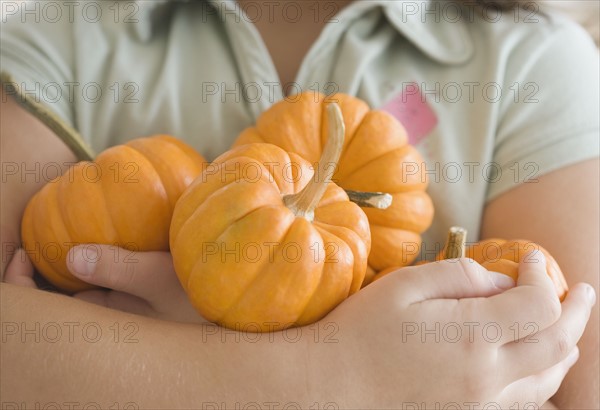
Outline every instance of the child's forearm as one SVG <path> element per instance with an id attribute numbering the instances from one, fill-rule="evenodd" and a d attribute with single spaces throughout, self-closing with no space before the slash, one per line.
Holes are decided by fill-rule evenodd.
<path id="1" fill-rule="evenodd" d="M 306 330 L 296 341 L 297 331 L 291 331 L 284 341 L 283 333 L 263 334 L 242 334 L 216 327 L 194 326 L 154 320 L 103 308 L 65 296 L 2 284 L 1 289 L 2 316 L 1 393 L 3 403 L 17 403 L 24 408 L 43 407 L 49 403 L 78 403 L 81 408 L 87 403 L 97 403 L 99 408 L 109 408 L 117 403 L 121 409 L 130 402 L 134 408 L 244 408 L 255 402 L 263 408 L 269 403 L 280 403 L 270 407 L 281 408 L 287 403 L 297 403 L 294 408 L 308 408 L 316 402 L 322 409 L 328 401 L 319 394 L 320 382 L 307 378 L 307 339 L 313 340 L 316 333 L 309 335 Z M 344 408 L 344 403 L 331 403 L 338 408 Z"/>
<path id="2" fill-rule="evenodd" d="M 459 402 L 497 403 L 501 408 L 548 401 L 578 356 L 574 347 L 585 327 L 595 297 L 587 285 L 573 286 L 560 313 L 553 286 L 540 259 L 537 263 L 521 266 L 519 288 L 505 291 L 491 274 L 465 260 L 422 265 L 387 277 L 346 300 L 321 321 L 306 327 L 268 334 L 238 333 L 215 327 L 164 322 L 102 308 L 69 297 L 3 284 L 1 288 L 2 316 L 2 400 L 19 408 L 44 407 L 48 403 L 76 403 L 81 407 L 134 408 L 396 408 L 425 402 L 429 407 Z M 515 316 L 522 321 L 540 323 L 539 351 L 513 342 L 506 332 L 502 343 L 481 337 L 461 341 L 441 339 L 405 338 L 402 324 L 424 324 L 469 322 L 501 323 L 508 327 Z M 567 338 L 562 352 L 555 349 L 562 334 Z"/>

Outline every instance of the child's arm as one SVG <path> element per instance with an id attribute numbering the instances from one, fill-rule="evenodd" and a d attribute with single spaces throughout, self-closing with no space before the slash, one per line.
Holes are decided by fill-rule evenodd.
<path id="1" fill-rule="evenodd" d="M 61 170 L 61 174 L 68 168 L 68 164 L 76 162 L 76 157 L 62 141 L 37 119 L 25 111 L 9 96 L 0 89 L 0 142 L 1 146 L 0 155 L 2 166 L 1 196 L 0 207 L 0 238 L 1 246 L 0 250 L 1 270 L 0 278 L 4 278 L 4 272 L 14 253 L 20 246 L 20 224 L 23 212 L 28 201 L 35 193 Z"/>
<path id="2" fill-rule="evenodd" d="M 161 321 L 107 309 L 61 295 L 5 284 L 1 284 L 2 340 L 1 394 L 4 403 L 18 403 L 27 408 L 54 403 L 98 403 L 96 407 L 123 408 L 132 401 L 135 408 L 249 408 L 253 402 L 264 408 L 433 408 L 461 402 L 496 408 L 523 408 L 526 403 L 542 404 L 556 391 L 569 367 L 578 359 L 574 347 L 586 324 L 593 298 L 587 297 L 587 286 L 575 285 L 561 308 L 541 257 L 537 263 L 522 263 L 518 286 L 501 294 L 487 271 L 469 260 L 435 262 L 388 275 L 345 301 L 316 325 L 269 334 L 239 333 L 212 326 L 188 325 Z M 514 319 L 539 323 L 538 346 L 515 341 L 509 327 Z M 436 325 L 463 329 L 459 340 L 435 334 Z M 485 324 L 501 328 L 500 337 L 491 339 L 481 330 Z M 569 336 L 562 350 L 554 348 L 562 334 Z"/>
<path id="3" fill-rule="evenodd" d="M 597 159 L 584 162 L 538 177 L 539 183 L 526 183 L 493 200 L 486 208 L 481 237 L 525 238 L 543 245 L 558 261 L 570 285 L 582 281 L 592 284 L 598 292 L 599 270 L 599 189 L 599 162 Z M 593 310 L 590 322 L 580 343 L 581 359 L 568 375 L 553 401 L 559 408 L 572 409 L 585 409 L 600 408 L 599 385 L 599 328 L 598 305 Z"/>

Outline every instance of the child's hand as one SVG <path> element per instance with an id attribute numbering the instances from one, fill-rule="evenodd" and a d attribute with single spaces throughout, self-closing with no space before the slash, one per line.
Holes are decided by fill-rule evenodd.
<path id="1" fill-rule="evenodd" d="M 112 246 L 102 245 L 83 245 L 72 249 L 67 258 L 68 266 L 71 272 L 81 280 L 110 289 L 85 291 L 73 295 L 77 298 L 111 308 L 167 320 L 201 323 L 206 322 L 192 307 L 174 271 L 170 252 L 133 252 Z M 34 270 L 31 261 L 23 249 L 18 249 L 7 267 L 4 280 L 8 283 L 25 287 L 38 288 L 33 278 Z"/>
<path id="2" fill-rule="evenodd" d="M 310 376 L 332 382 L 328 394 L 332 397 L 345 397 L 348 401 L 341 407 L 414 408 L 466 408 L 479 409 L 538 408 L 556 392 L 568 370 L 578 359 L 577 342 L 581 337 L 595 301 L 594 291 L 589 285 L 581 284 L 574 286 L 561 306 L 551 281 L 546 274 L 542 254 L 534 255 L 538 262 L 521 263 L 518 286 L 508 290 L 512 284 L 469 259 L 451 260 L 402 269 L 370 285 L 340 305 L 319 323 L 319 329 L 329 329 L 329 344 L 322 337 L 309 364 Z"/>
<path id="3" fill-rule="evenodd" d="M 171 254 L 167 252 L 134 252 L 113 246 L 93 244 L 78 246 L 71 249 L 67 258 L 67 265 L 72 274 L 86 282 L 107 288 L 107 290 L 95 290 L 79 292 L 74 297 L 111 308 L 166 320 L 198 323 L 207 322 L 193 308 L 174 271 Z"/>

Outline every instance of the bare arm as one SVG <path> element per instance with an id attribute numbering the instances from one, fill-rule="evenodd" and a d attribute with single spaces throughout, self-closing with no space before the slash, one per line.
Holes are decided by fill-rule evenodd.
<path id="1" fill-rule="evenodd" d="M 20 402 L 31 400 L 25 408 L 33 408 L 35 404 L 77 402 L 81 404 L 96 403 L 102 408 L 108 408 L 116 402 L 123 408 L 126 403 L 133 403 L 138 408 L 209 408 L 210 403 L 220 404 L 226 398 L 230 409 L 238 402 L 244 406 L 252 402 L 300 402 L 303 409 L 312 404 L 310 381 L 305 380 L 304 339 L 294 343 L 282 341 L 282 334 L 245 335 L 213 326 L 195 326 L 155 320 L 100 307 L 65 296 L 6 284 L 1 284 L 3 331 L 1 393 L 3 402 Z M 56 328 L 63 330 L 61 336 L 57 338 Z M 282 367 L 289 369 L 282 378 Z"/>
<path id="2" fill-rule="evenodd" d="M 252 408 L 399 408 L 425 402 L 428 409 L 440 404 L 464 402 L 495 403 L 497 408 L 544 402 L 554 394 L 578 354 L 574 347 L 586 324 L 593 298 L 588 296 L 587 285 L 574 286 L 566 300 L 561 314 L 551 280 L 544 274 L 541 259 L 537 265 L 522 263 L 518 287 L 502 292 L 489 272 L 467 260 L 422 265 L 389 275 L 349 298 L 320 322 L 307 327 L 269 334 L 239 333 L 209 325 L 200 326 L 161 321 L 104 308 L 65 296 L 4 283 L 0 287 L 2 326 L 0 394 L 4 403 L 15 403 L 24 408 L 45 407 L 50 403 L 78 403 L 78 407 L 115 408 Z M 547 349 L 529 350 L 529 345 L 515 342 L 507 328 L 500 343 L 479 336 L 465 340 L 425 339 L 413 333 L 407 338 L 399 323 L 419 324 L 492 322 L 508 326 L 514 319 L 540 322 L 542 331 L 536 335 Z M 571 337 L 560 349 L 554 348 L 561 333 Z"/>
<path id="3" fill-rule="evenodd" d="M 542 244 L 558 261 L 570 285 L 583 281 L 591 284 L 598 292 L 599 280 L 599 224 L 599 160 L 591 160 L 538 177 L 539 182 L 523 184 L 492 201 L 485 210 L 482 231 L 482 238 L 496 237 L 505 238 L 524 238 Z M 600 407 L 599 386 L 599 326 L 598 305 L 595 305 L 585 333 L 580 342 L 581 359 L 568 375 L 553 401 L 560 409 L 591 409 Z"/>
<path id="4" fill-rule="evenodd" d="M 12 258 L 14 252 L 20 245 L 20 223 L 24 209 L 31 196 L 36 192 L 50 179 L 68 168 L 68 164 L 76 161 L 75 156 L 63 142 L 38 120 L 19 106 L 12 98 L 6 95 L 0 89 L 0 156 L 2 165 L 1 198 L 0 206 L 1 276 L 3 278 L 6 267 Z"/>

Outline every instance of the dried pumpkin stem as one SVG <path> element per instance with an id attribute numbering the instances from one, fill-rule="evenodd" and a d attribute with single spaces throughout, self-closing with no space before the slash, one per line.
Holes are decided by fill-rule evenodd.
<path id="1" fill-rule="evenodd" d="M 393 198 L 391 194 L 379 192 L 364 192 L 360 191 L 346 190 L 346 192 L 350 200 L 355 203 L 361 207 L 375 208 L 380 209 L 387 209 L 392 203 Z"/>
<path id="2" fill-rule="evenodd" d="M 465 256 L 465 248 L 466 238 L 467 232 L 465 228 L 454 226 L 449 229 L 447 241 L 444 251 L 444 259 L 450 259 L 461 258 Z"/>
<path id="3" fill-rule="evenodd" d="M 285 204 L 295 215 L 306 218 L 311 221 L 314 219 L 314 210 L 323 196 L 337 168 L 337 165 L 342 151 L 344 140 L 345 128 L 341 111 L 337 104 L 333 103 L 327 106 L 328 130 L 327 141 L 320 159 L 317 166 L 314 177 L 299 193 L 282 197 Z"/>

